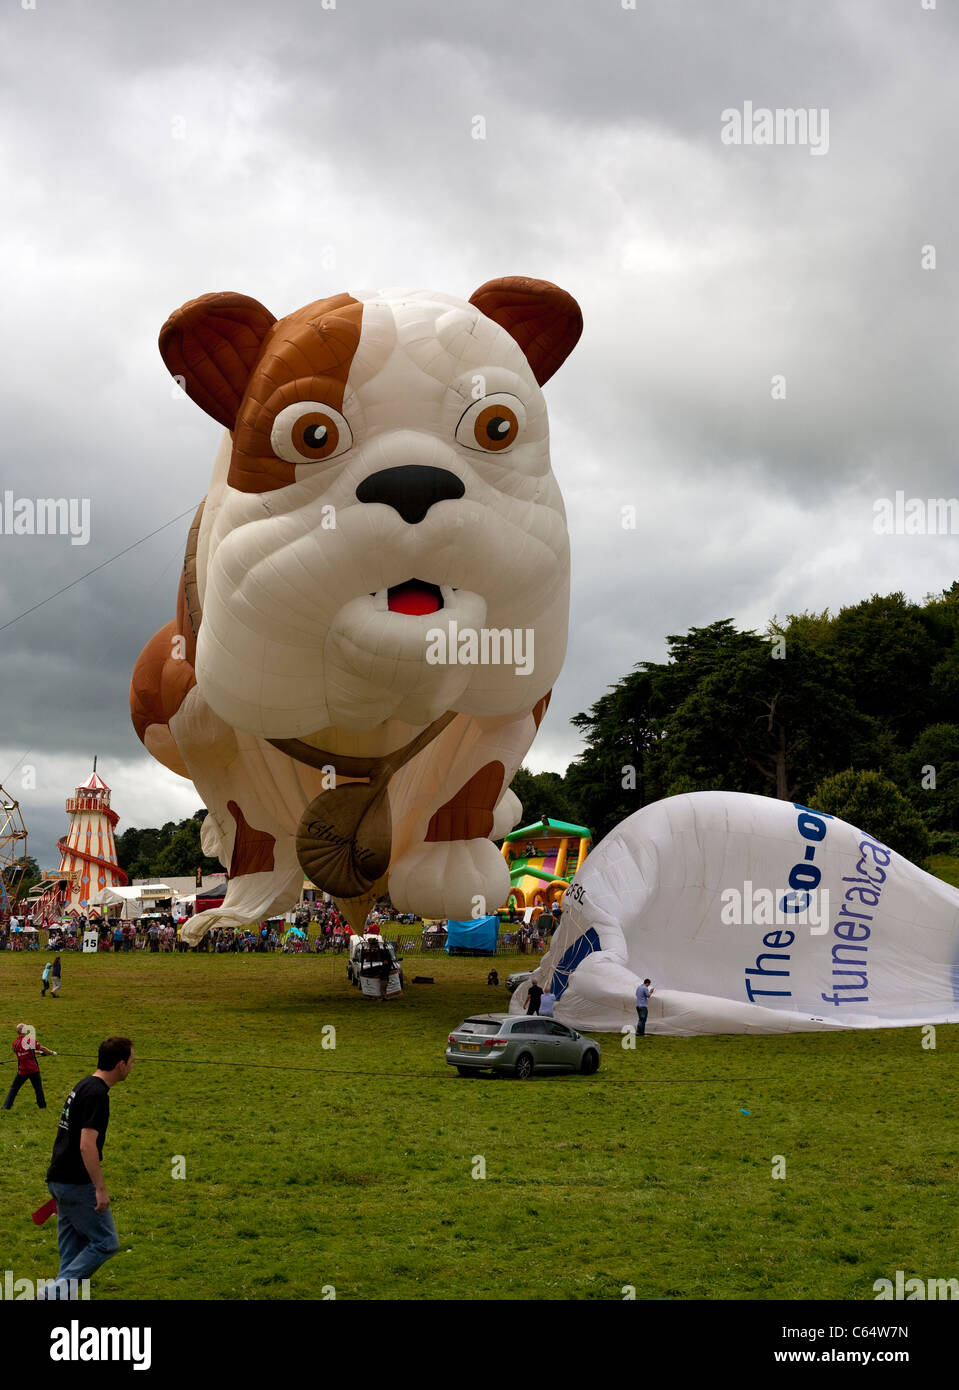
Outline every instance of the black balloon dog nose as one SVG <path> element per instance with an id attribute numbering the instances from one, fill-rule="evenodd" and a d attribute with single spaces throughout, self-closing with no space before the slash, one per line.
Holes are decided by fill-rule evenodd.
<path id="1" fill-rule="evenodd" d="M 356 497 L 363 503 L 383 503 L 394 508 L 408 524 L 416 524 L 424 518 L 432 505 L 438 501 L 458 499 L 465 494 L 465 486 L 461 479 L 447 470 L 424 465 L 402 465 L 379 471 L 366 478 L 356 489 Z"/>

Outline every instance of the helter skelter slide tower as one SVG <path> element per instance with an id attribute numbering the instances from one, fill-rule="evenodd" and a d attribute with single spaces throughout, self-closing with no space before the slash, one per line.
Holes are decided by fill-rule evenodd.
<path id="1" fill-rule="evenodd" d="M 64 910 L 87 911 L 91 896 L 100 889 L 127 885 L 129 876 L 118 866 L 114 832 L 119 817 L 110 807 L 110 789 L 97 773 L 95 757 L 92 775 L 75 788 L 75 794 L 66 800 L 66 810 L 72 816 L 69 834 L 57 843 L 61 856 L 60 872 L 70 879 L 63 905 Z"/>

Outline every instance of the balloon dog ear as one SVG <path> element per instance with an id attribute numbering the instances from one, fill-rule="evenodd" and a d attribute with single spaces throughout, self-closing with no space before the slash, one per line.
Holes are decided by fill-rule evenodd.
<path id="1" fill-rule="evenodd" d="M 168 318 L 159 335 L 159 350 L 167 368 L 189 397 L 213 418 L 228 429 L 233 429 L 246 386 L 267 334 L 277 319 L 258 301 L 236 292 L 216 292 L 204 295 L 183 305 Z"/>
<path id="2" fill-rule="evenodd" d="M 469 302 L 507 331 L 522 349 L 540 387 L 556 372 L 576 345 L 582 331 L 582 315 L 578 304 L 568 293 L 550 282 L 515 276 L 491 280 L 475 291 Z"/>

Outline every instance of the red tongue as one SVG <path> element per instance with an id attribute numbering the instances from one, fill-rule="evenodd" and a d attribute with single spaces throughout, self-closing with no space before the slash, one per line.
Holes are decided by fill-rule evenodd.
<path id="1" fill-rule="evenodd" d="M 415 616 L 437 612 L 441 605 L 441 594 L 436 586 L 414 580 L 388 589 L 388 607 L 390 611 Z"/>

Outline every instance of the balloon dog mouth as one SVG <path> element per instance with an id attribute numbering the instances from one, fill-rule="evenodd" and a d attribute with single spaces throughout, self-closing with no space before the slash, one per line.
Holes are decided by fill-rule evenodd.
<path id="1" fill-rule="evenodd" d="M 411 616 L 422 616 L 437 612 L 446 607 L 456 590 L 446 586 L 442 587 L 415 578 L 379 591 L 372 595 L 375 609 Z"/>

